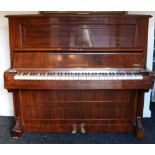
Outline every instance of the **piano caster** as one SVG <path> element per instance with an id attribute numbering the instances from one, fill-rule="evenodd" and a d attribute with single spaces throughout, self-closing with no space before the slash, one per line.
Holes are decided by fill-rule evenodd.
<path id="1" fill-rule="evenodd" d="M 85 134 L 84 133 L 86 132 L 84 128 L 84 125 L 86 124 L 82 123 L 81 126 L 81 133 Z"/>
<path id="2" fill-rule="evenodd" d="M 72 134 L 76 134 L 77 132 L 77 125 L 75 124 L 73 124 L 73 127 Z"/>

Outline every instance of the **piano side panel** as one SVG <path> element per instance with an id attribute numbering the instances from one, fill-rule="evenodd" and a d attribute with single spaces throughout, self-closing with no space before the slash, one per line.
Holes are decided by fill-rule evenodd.
<path id="1" fill-rule="evenodd" d="M 134 67 L 140 68 L 144 68 L 144 61 L 145 61 L 142 53 L 133 53 L 135 54 L 127 53 L 113 53 L 109 54 L 105 53 L 69 53 L 58 53 L 42 52 L 38 52 L 34 51 L 36 52 L 16 52 L 14 60 L 14 67 L 19 68 L 72 68 L 76 67 L 91 68 L 95 68 L 100 67 L 104 68 L 108 67 L 115 68 L 136 68 Z M 33 62 L 32 60 L 33 57 Z"/>

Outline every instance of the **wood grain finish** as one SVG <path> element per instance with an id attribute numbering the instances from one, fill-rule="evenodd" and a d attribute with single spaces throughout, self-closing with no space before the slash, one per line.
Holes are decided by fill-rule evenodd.
<path id="1" fill-rule="evenodd" d="M 139 68 L 144 68 L 144 61 L 143 54 L 141 53 L 114 53 L 92 53 L 94 52 L 88 53 L 67 53 L 63 52 L 59 53 L 52 53 L 44 51 L 45 52 L 35 52 L 31 51 L 33 52 L 19 52 L 15 54 L 14 59 L 14 67 L 17 68 L 62 68 L 62 66 L 65 68 L 77 68 L 81 67 L 88 68 L 94 68 L 94 66 L 97 68 L 110 68 L 108 67 L 115 68 L 135 68 L 134 64 L 137 64 Z M 30 60 L 33 56 L 34 61 Z"/>
<path id="2" fill-rule="evenodd" d="M 22 121 L 25 127 L 33 124 L 40 124 L 40 125 L 48 123 L 52 128 L 52 124 L 66 124 L 72 126 L 72 124 L 77 123 L 77 124 L 84 123 L 86 126 L 90 124 L 102 124 L 103 122 L 108 125 L 112 123 L 119 124 L 119 125 L 124 123 L 131 124 L 132 122 L 131 118 L 133 110 L 133 92 L 123 91 L 117 91 L 117 94 L 114 90 L 108 91 L 96 90 L 94 94 L 94 90 L 73 90 L 68 91 L 62 90 L 44 91 L 36 90 L 38 91 L 33 91 L 22 90 L 22 96 L 21 100 L 23 112 L 23 117 Z M 72 128 L 69 129 L 72 130 Z M 59 131 L 59 129 L 56 130 Z"/>
<path id="3" fill-rule="evenodd" d="M 146 60 L 146 54 L 145 56 L 146 51 L 147 39 L 147 25 L 149 16 L 135 16 L 131 15 L 113 16 L 114 15 L 109 16 L 98 14 L 91 15 L 87 15 L 77 14 L 76 16 L 72 16 L 68 14 L 67 15 L 58 13 L 60 14 L 56 15 L 54 14 L 50 16 L 46 15 L 42 16 L 43 15 L 27 16 L 9 16 L 9 21 L 11 29 L 10 32 L 10 39 L 14 41 L 11 44 L 11 59 L 13 63 L 15 54 L 14 49 L 17 48 L 34 48 L 38 49 L 43 48 L 71 49 L 83 49 L 87 48 L 96 51 L 96 48 L 113 48 L 117 49 L 122 48 L 130 49 L 137 48 L 141 48 L 144 55 L 144 60 Z"/>
<path id="4" fill-rule="evenodd" d="M 142 119 L 144 96 L 144 92 L 148 91 L 152 84 L 152 73 L 146 70 L 143 76 L 143 80 L 114 80 L 92 81 L 84 80 L 80 81 L 66 80 L 45 81 L 37 80 L 14 80 L 14 73 L 24 71 L 24 72 L 39 71 L 50 72 L 51 69 L 66 68 L 97 68 L 113 68 L 117 69 L 124 68 L 129 68 L 134 70 L 135 68 L 146 69 L 147 44 L 148 22 L 150 16 L 140 15 L 105 15 L 101 12 L 92 12 L 82 13 L 78 12 L 60 13 L 56 13 L 49 14 L 27 15 L 13 15 L 7 16 L 9 19 L 10 43 L 10 48 L 11 68 L 4 73 L 4 84 L 6 89 L 13 92 L 15 117 L 14 117 L 15 125 L 11 132 L 13 137 L 18 138 L 23 132 L 30 131 L 46 131 L 71 132 L 76 126 L 78 132 L 82 132 L 83 127 L 87 132 L 98 131 L 134 131 L 137 138 L 144 138 L 144 129 L 142 123 Z"/>
<path id="5" fill-rule="evenodd" d="M 22 44 L 23 47 L 56 47 L 61 48 L 65 47 L 74 48 L 98 48 L 119 47 L 136 47 L 138 43 L 137 42 L 137 37 L 136 39 L 137 34 L 136 29 L 137 25 L 122 25 L 116 24 L 96 25 L 88 24 L 76 25 L 78 24 L 72 25 L 67 23 L 61 22 L 60 21 L 60 25 L 50 25 L 38 24 L 37 27 L 33 24 L 23 25 L 21 26 Z M 119 39 L 115 39 L 117 35 Z M 65 39 L 61 39 L 65 37 L 63 36 L 67 37 Z M 129 37 L 125 37 L 125 35 L 127 36 Z"/>

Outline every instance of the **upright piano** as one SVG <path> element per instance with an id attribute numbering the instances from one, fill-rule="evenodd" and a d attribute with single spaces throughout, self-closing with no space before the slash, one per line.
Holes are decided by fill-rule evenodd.
<path id="1" fill-rule="evenodd" d="M 10 57 L 11 67 L 4 74 L 4 86 L 8 91 L 13 93 L 14 113 L 14 126 L 11 132 L 13 138 L 17 138 L 24 132 L 70 132 L 74 134 L 77 132 L 85 133 L 86 132 L 105 132 L 110 131 L 121 132 L 132 131 L 137 138 L 144 138 L 143 114 L 144 93 L 148 91 L 152 85 L 152 72 L 146 68 L 147 48 L 148 21 L 151 16 L 145 15 L 114 15 L 106 15 L 101 12 L 54 12 L 49 14 L 15 15 L 10 15 L 6 16 L 9 21 L 10 49 Z"/>

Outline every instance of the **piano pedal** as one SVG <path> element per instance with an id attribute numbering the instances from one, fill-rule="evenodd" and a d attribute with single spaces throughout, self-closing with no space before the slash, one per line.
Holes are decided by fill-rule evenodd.
<path id="1" fill-rule="evenodd" d="M 72 134 L 76 134 L 77 132 L 77 125 L 75 124 L 73 124 L 73 127 Z"/>
<path id="2" fill-rule="evenodd" d="M 81 133 L 84 133 L 82 134 L 86 133 L 85 129 L 84 128 L 85 124 L 83 122 L 81 125 Z"/>
<path id="3" fill-rule="evenodd" d="M 81 123 L 80 126 L 80 130 L 82 134 L 86 133 L 86 130 L 84 128 L 85 124 L 83 123 Z M 75 124 L 73 124 L 73 127 L 72 134 L 76 134 L 77 132 L 77 125 Z"/>

